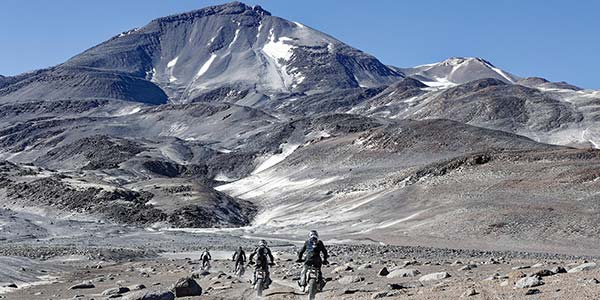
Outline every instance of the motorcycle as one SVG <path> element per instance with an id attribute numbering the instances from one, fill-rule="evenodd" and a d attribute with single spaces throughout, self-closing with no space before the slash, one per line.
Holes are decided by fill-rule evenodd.
<path id="1" fill-rule="evenodd" d="M 201 269 L 205 271 L 209 271 L 211 267 L 210 261 L 204 261 L 202 264 L 202 265 Z"/>
<path id="2" fill-rule="evenodd" d="M 325 284 L 323 280 L 322 275 L 319 268 L 308 264 L 306 271 L 304 275 L 304 281 L 303 292 L 306 293 L 308 289 L 309 300 L 314 300 L 317 293 L 321 292 Z M 298 259 L 295 263 L 303 263 L 306 261 L 302 259 Z M 322 263 L 327 266 L 330 263 L 326 260 Z"/>
<path id="3" fill-rule="evenodd" d="M 261 297 L 264 290 L 265 289 L 267 289 L 271 282 L 267 283 L 267 281 L 271 279 L 269 279 L 265 270 L 261 268 L 256 268 L 255 271 L 254 280 L 255 278 L 254 287 L 257 292 L 257 297 Z M 272 262 L 268 264 L 270 265 L 268 266 L 273 266 L 276 264 Z M 250 261 L 249 266 L 254 264 L 254 262 Z"/>
<path id="4" fill-rule="evenodd" d="M 258 298 L 259 297 L 261 297 L 264 289 L 265 289 L 266 279 L 267 281 L 267 275 L 265 271 L 261 269 L 257 269 L 255 272 L 255 281 L 254 288 L 256 289 Z"/>
<path id="5" fill-rule="evenodd" d="M 238 263 L 236 266 L 234 273 L 238 278 L 242 278 L 245 272 L 245 268 L 244 263 Z"/>
<path id="6" fill-rule="evenodd" d="M 319 279 L 319 271 L 316 267 L 309 266 L 306 272 L 305 276 L 305 280 L 306 284 L 304 287 L 304 291 L 305 293 L 307 288 L 308 290 L 309 300 L 314 300 L 320 288 L 319 287 L 320 284 Z"/>

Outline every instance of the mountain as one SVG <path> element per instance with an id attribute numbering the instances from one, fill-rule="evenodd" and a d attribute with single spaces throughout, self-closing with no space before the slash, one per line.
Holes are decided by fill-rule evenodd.
<path id="1" fill-rule="evenodd" d="M 486 60 L 479 58 L 453 57 L 438 63 L 429 64 L 418 66 L 411 68 L 398 68 L 397 70 L 403 73 L 407 76 L 410 76 L 419 80 L 432 87 L 446 87 L 469 82 L 475 80 L 486 78 L 492 78 L 500 80 L 507 83 L 516 83 L 519 78 L 511 74 L 496 67 Z"/>
<path id="2" fill-rule="evenodd" d="M 582 88 L 575 86 L 563 81 L 559 82 L 551 82 L 546 79 L 538 77 L 529 77 L 520 79 L 515 83 L 522 85 L 530 87 L 543 89 L 550 90 L 548 89 L 563 90 L 568 90 L 579 91 L 583 90 Z"/>
<path id="3" fill-rule="evenodd" d="M 216 92 L 232 101 L 242 101 L 247 104 L 284 94 L 299 93 L 316 93 L 338 89 L 379 86 L 391 83 L 402 77 L 400 73 L 389 68 L 371 56 L 307 26 L 273 16 L 259 6 L 251 7 L 238 2 L 233 2 L 154 20 L 144 27 L 125 32 L 82 53 L 57 66 L 25 78 L 0 90 L 0 99 L 39 99 L 100 98 L 117 99 L 156 104 L 171 102 L 184 103 L 204 98 Z"/>
<path id="4" fill-rule="evenodd" d="M 420 244 L 452 242 L 492 247 L 500 240 L 524 248 L 550 242 L 567 248 L 573 240 L 596 247 L 598 214 L 593 211 L 600 179 L 600 136 L 600 91 L 582 90 L 565 83 L 553 83 L 541 78 L 519 78 L 480 58 L 451 58 L 439 63 L 411 68 L 386 67 L 375 58 L 305 25 L 275 17 L 260 7 L 235 2 L 157 19 L 142 28 L 126 31 L 54 67 L 0 79 L 0 203 L 5 209 L 37 214 L 42 209 L 58 214 L 144 227 L 245 227 L 234 230 L 246 236 L 278 234 L 285 238 L 296 238 L 296 233 L 310 226 L 340 238 L 374 240 L 396 243 L 406 237 Z"/>

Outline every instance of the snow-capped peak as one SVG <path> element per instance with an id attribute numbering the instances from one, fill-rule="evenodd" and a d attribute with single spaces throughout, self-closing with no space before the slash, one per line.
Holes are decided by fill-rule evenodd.
<path id="1" fill-rule="evenodd" d="M 471 57 L 451 57 L 441 62 L 422 65 L 411 68 L 401 69 L 405 75 L 414 77 L 428 85 L 432 86 L 445 88 L 479 79 L 488 78 L 494 78 L 509 83 L 516 83 L 520 78 L 513 75 L 495 66 L 491 63 L 483 58 Z"/>

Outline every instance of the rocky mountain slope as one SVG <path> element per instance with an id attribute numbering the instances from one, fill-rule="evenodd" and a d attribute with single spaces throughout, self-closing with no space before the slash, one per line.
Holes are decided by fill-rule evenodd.
<path id="1" fill-rule="evenodd" d="M 235 2 L 157 19 L 141 28 L 119 34 L 57 66 L 11 77 L 0 77 L 0 147 L 1 171 L 0 202 L 10 213 L 23 214 L 18 220 L 28 224 L 44 210 L 40 227 L 55 228 L 48 219 L 76 217 L 156 229 L 174 228 L 239 227 L 240 235 L 280 234 L 283 238 L 295 237 L 310 227 L 319 227 L 324 234 L 344 239 L 441 246 L 449 243 L 476 248 L 497 247 L 500 240 L 507 249 L 563 251 L 576 244 L 577 251 L 591 253 L 597 249 L 595 203 L 599 186 L 600 104 L 600 92 L 531 77 L 520 78 L 480 58 L 454 58 L 438 63 L 409 68 L 387 67 L 374 57 L 307 26 L 276 17 L 261 8 Z"/>

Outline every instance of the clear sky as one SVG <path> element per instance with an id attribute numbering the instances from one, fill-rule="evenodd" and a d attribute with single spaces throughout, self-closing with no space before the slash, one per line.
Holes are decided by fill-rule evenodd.
<path id="1" fill-rule="evenodd" d="M 600 89 L 600 1 L 510 0 L 483 1 L 479 0 L 405 0 L 306 0 L 298 1 L 276 0 L 247 0 L 248 5 L 259 4 L 274 15 L 303 23 L 331 35 L 344 42 L 379 58 L 383 63 L 403 67 L 435 62 L 454 56 L 475 56 L 484 58 L 501 68 L 519 76 L 541 76 L 553 81 L 565 81 L 582 87 Z M 2 0 L 0 4 L 0 75 L 11 75 L 60 63 L 74 55 L 119 33 L 135 27 L 141 27 L 154 18 L 226 2 L 207 0 L 108 0 L 94 1 L 72 0 Z"/>

